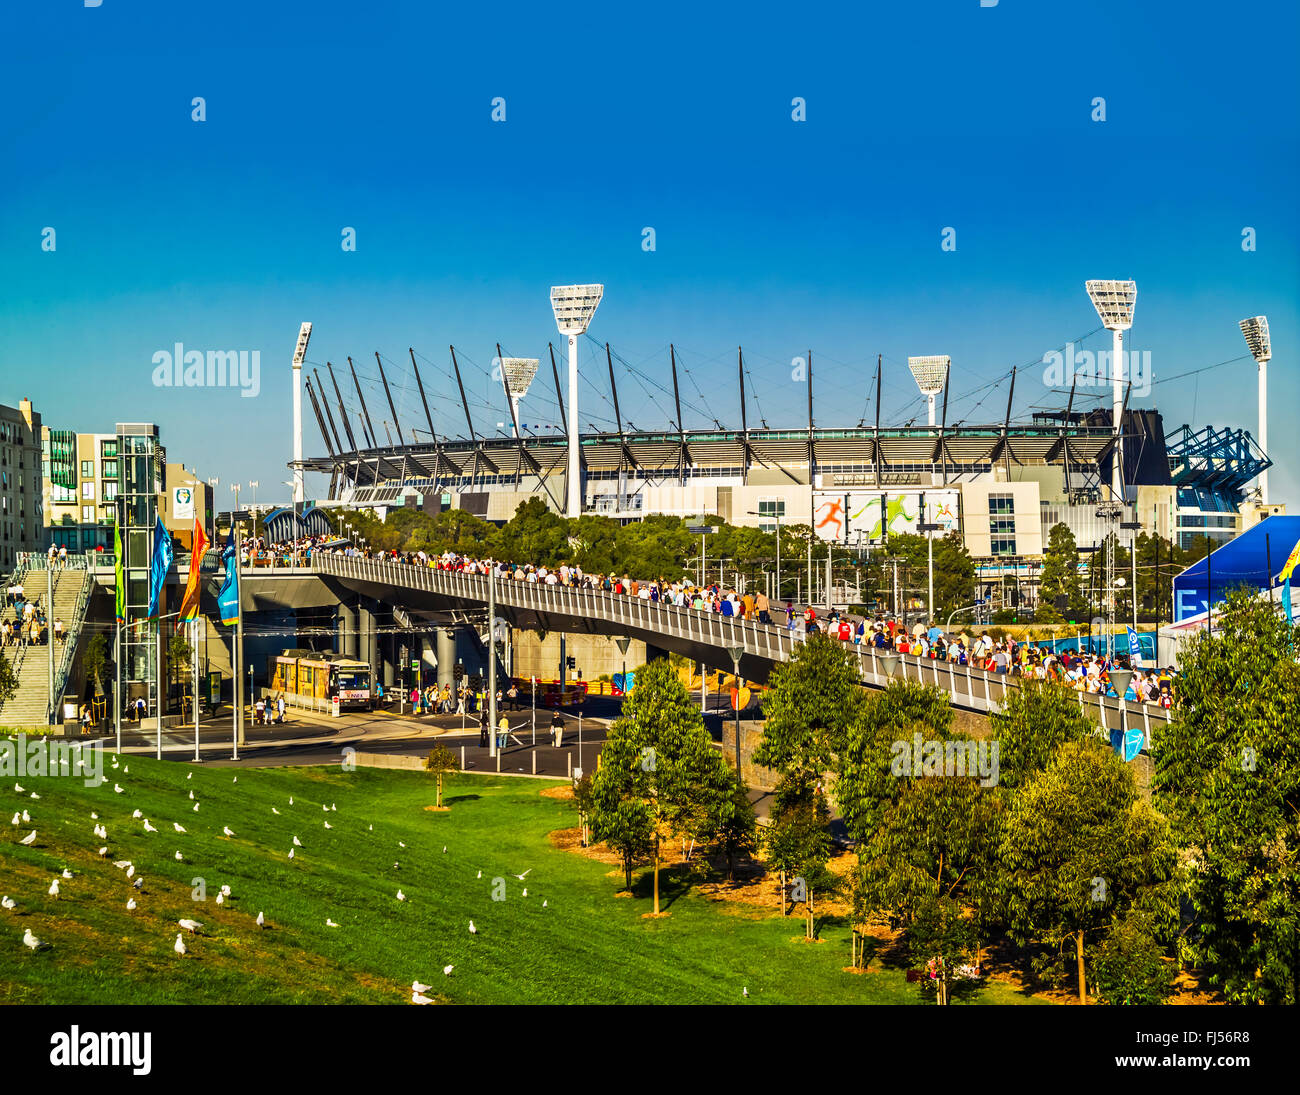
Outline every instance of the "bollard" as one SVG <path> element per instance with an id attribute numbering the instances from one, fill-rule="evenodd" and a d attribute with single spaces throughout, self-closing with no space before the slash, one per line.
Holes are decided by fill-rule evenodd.
<path id="1" fill-rule="evenodd" d="M 537 771 L 537 753 L 535 749 L 532 752 L 532 774 L 536 775 Z"/>
<path id="2" fill-rule="evenodd" d="M 466 752 L 465 747 L 466 746 L 462 745 L 461 750 L 461 771 L 465 770 L 466 764 Z"/>
<path id="3" fill-rule="evenodd" d="M 569 779 L 572 779 L 572 752 L 566 754 L 567 760 L 567 774 Z"/>
<path id="4" fill-rule="evenodd" d="M 498 750 L 496 756 L 496 769 L 498 773 L 501 771 L 501 756 L 502 754 L 500 750 Z"/>

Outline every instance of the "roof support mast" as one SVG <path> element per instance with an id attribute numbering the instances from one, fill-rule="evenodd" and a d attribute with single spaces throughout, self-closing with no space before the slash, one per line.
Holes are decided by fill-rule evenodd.
<path id="1" fill-rule="evenodd" d="M 388 383 L 382 366 L 382 362 L 379 352 L 376 350 L 375 355 L 377 363 L 395 428 L 397 432 L 400 444 L 404 447 L 405 443 L 404 439 L 392 399 Z"/>

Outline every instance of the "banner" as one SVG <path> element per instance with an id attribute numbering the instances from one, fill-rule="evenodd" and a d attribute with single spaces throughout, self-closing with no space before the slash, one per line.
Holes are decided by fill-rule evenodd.
<path id="1" fill-rule="evenodd" d="M 1131 625 L 1127 629 L 1131 669 L 1137 669 L 1141 668 L 1142 659 L 1141 648 L 1137 632 Z"/>
<path id="2" fill-rule="evenodd" d="M 225 567 L 226 576 L 223 584 L 217 595 L 218 608 L 222 623 L 228 625 L 236 624 L 239 620 L 240 609 L 238 581 L 238 570 L 239 564 L 238 549 L 234 540 L 234 530 L 232 526 L 226 546 L 223 550 L 221 559 Z"/>
<path id="3" fill-rule="evenodd" d="M 1290 579 L 1288 578 L 1283 582 L 1282 591 L 1282 603 L 1288 624 L 1294 626 L 1291 593 Z"/>
<path id="4" fill-rule="evenodd" d="M 1300 565 L 1300 540 L 1298 540 L 1287 559 L 1278 577 L 1285 582 L 1289 580 L 1298 565 Z"/>
<path id="5" fill-rule="evenodd" d="M 194 519 L 194 501 L 192 487 L 173 487 L 172 512 L 172 518 L 177 521 Z"/>
<path id="6" fill-rule="evenodd" d="M 176 625 L 177 632 L 183 623 L 195 620 L 198 616 L 200 596 L 200 576 L 202 556 L 207 546 L 206 537 L 200 522 L 196 519 L 193 532 L 189 574 Z"/>
<path id="7" fill-rule="evenodd" d="M 921 523 L 939 525 L 936 536 L 945 536 L 960 529 L 959 492 L 948 489 L 900 492 L 857 489 L 840 493 L 820 492 L 815 496 L 814 529 L 819 539 L 851 544 L 856 543 L 860 536 L 863 541 L 877 541 L 890 534 L 917 534 Z"/>
<path id="8" fill-rule="evenodd" d="M 160 599 L 167 574 L 173 562 L 173 551 L 172 538 L 162 523 L 160 518 L 156 518 L 153 552 L 151 556 L 148 618 L 153 619 L 158 616 Z"/>
<path id="9" fill-rule="evenodd" d="M 125 606 L 126 598 L 122 540 L 120 524 L 115 522 L 114 550 L 115 586 L 115 613 L 116 621 L 119 625 L 126 623 Z"/>

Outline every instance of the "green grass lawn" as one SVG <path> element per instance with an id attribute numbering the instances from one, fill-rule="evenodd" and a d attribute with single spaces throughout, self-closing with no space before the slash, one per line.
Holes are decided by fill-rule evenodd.
<path id="1" fill-rule="evenodd" d="M 444 793 L 450 812 L 433 813 L 434 782 L 420 773 L 332 768 L 218 769 L 125 756 L 115 771 L 106 753 L 104 785 L 87 789 L 80 778 L 20 778 L 0 785 L 0 890 L 19 903 L 15 911 L 0 910 L 0 1001 L 8 1003 L 407 1003 L 414 978 L 433 985 L 435 997 L 457 1003 L 741 1003 L 747 985 L 750 1003 L 913 1003 L 921 998 L 900 969 L 850 975 L 848 926 L 829 924 L 819 945 L 801 942 L 802 921 L 755 907 L 710 901 L 673 879 L 667 882 L 669 917 L 643 919 L 652 906 L 642 885 L 633 899 L 615 897 L 623 879 L 607 866 L 550 846 L 547 833 L 576 823 L 571 804 L 538 794 L 550 781 L 469 775 L 449 777 Z M 203 922 L 204 935 L 184 938 L 190 955 L 178 959 L 172 949 L 182 916 Z M 1025 996 L 995 982 L 976 998 L 989 1003 L 1026 1002 Z M 138 894 L 112 860 L 132 860 L 145 885 Z M 34 953 L 21 944 L 26 927 L 51 947 Z M 54 899 L 46 891 L 65 866 L 74 873 Z M 494 878 L 507 880 L 505 901 L 492 900 Z M 107 842 L 94 837 L 92 811 L 108 829 Z M 158 831 L 149 835 L 131 813 L 138 808 Z M 223 883 L 233 891 L 224 908 L 213 903 Z M 206 881 L 206 901 L 191 896 L 196 877 Z M 13 814 L 27 809 L 32 823 L 10 826 Z M 34 828 L 39 836 L 32 847 L 17 843 Z M 256 928 L 257 912 L 264 911 L 269 930 Z M 295 834 L 304 845 L 287 858 Z"/>

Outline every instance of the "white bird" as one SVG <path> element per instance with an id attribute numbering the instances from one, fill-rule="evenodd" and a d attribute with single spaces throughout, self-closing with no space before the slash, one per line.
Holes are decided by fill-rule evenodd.
<path id="1" fill-rule="evenodd" d="M 238 782 L 237 777 L 236 775 L 232 780 L 232 783 L 236 783 Z"/>
<path id="2" fill-rule="evenodd" d="M 742 995 L 747 998 L 749 996 L 747 986 L 742 988 Z"/>
<path id="3" fill-rule="evenodd" d="M 192 934 L 197 933 L 199 929 L 203 926 L 201 922 L 186 918 L 187 919 L 181 919 L 177 922 L 179 926 Z"/>
<path id="4" fill-rule="evenodd" d="M 59 881 L 56 879 L 52 881 L 47 893 L 51 896 L 57 899 L 59 895 Z"/>
<path id="5" fill-rule="evenodd" d="M 327 806 L 323 805 L 322 804 L 322 809 L 324 812 L 328 812 L 329 808 Z"/>
<path id="6" fill-rule="evenodd" d="M 7 894 L 0 900 L 0 906 L 6 910 L 11 910 L 15 908 L 16 904 Z"/>
<path id="7" fill-rule="evenodd" d="M 470 934 L 477 934 L 477 930 L 471 918 L 468 928 Z"/>
<path id="8" fill-rule="evenodd" d="M 66 880 L 69 880 L 73 878 L 73 874 L 68 868 L 64 868 L 61 877 Z"/>
<path id="9" fill-rule="evenodd" d="M 35 799 L 39 799 L 42 797 L 37 793 L 32 791 L 29 798 Z"/>
<path id="10" fill-rule="evenodd" d="M 422 983 L 417 980 L 412 982 L 413 992 L 420 993 L 426 993 L 432 990 L 432 986 Z"/>
<path id="11" fill-rule="evenodd" d="M 124 789 L 120 785 L 115 783 L 114 788 L 115 793 L 119 794 L 124 793 Z"/>
<path id="12" fill-rule="evenodd" d="M 118 869 L 125 870 L 131 867 L 132 865 L 130 861 L 114 861 L 113 865 Z"/>
<path id="13" fill-rule="evenodd" d="M 398 901 L 406 901 L 406 896 L 399 887 L 396 896 Z"/>
<path id="14" fill-rule="evenodd" d="M 93 812 L 92 812 L 91 816 L 92 820 L 96 820 L 96 822 L 99 818 L 97 813 Z"/>
<path id="15" fill-rule="evenodd" d="M 174 831 L 178 833 L 186 833 L 187 830 L 184 827 L 177 823 L 173 822 Z"/>
<path id="16" fill-rule="evenodd" d="M 132 878 L 135 874 L 135 870 L 134 865 L 128 862 L 126 869 L 126 874 L 128 878 Z"/>
<path id="17" fill-rule="evenodd" d="M 223 884 L 220 888 L 220 895 L 227 897 L 231 896 L 231 889 L 229 885 Z"/>
<path id="18" fill-rule="evenodd" d="M 231 829 L 227 826 L 223 826 L 223 833 L 228 837 L 232 837 L 235 835 Z"/>
<path id="19" fill-rule="evenodd" d="M 400 869 L 400 863 L 395 861 L 393 865 L 393 869 L 395 870 Z"/>
<path id="20" fill-rule="evenodd" d="M 432 999 L 418 992 L 412 992 L 412 1003 L 419 1005 L 426 1005 L 434 1003 Z"/>
<path id="21" fill-rule="evenodd" d="M 181 933 L 178 933 L 176 939 L 173 949 L 176 954 L 180 957 L 184 957 L 187 952 L 187 948 L 182 939 Z"/>
<path id="22" fill-rule="evenodd" d="M 30 845 L 34 843 L 37 835 L 36 830 L 33 830 L 24 838 L 19 842 L 24 845 Z"/>
<path id="23" fill-rule="evenodd" d="M 445 976 L 449 976 L 454 969 L 454 965 L 450 964 L 443 967 L 443 972 Z"/>
<path id="24" fill-rule="evenodd" d="M 327 927 L 337 928 L 339 925 L 327 917 L 326 924 Z"/>
<path id="25" fill-rule="evenodd" d="M 101 839 L 106 839 L 106 827 L 97 824 L 94 829 L 94 834 Z"/>
<path id="26" fill-rule="evenodd" d="M 183 855 L 178 849 L 173 856 L 177 862 L 183 862 Z"/>
<path id="27" fill-rule="evenodd" d="M 263 912 L 259 911 L 256 919 L 257 927 L 265 929 L 265 920 Z"/>
<path id="28" fill-rule="evenodd" d="M 32 932 L 30 928 L 26 928 L 23 938 L 23 944 L 34 951 L 40 948 L 44 945 Z"/>
<path id="29" fill-rule="evenodd" d="M 137 904 L 134 898 L 130 898 L 127 903 L 126 907 L 128 911 L 132 911 L 137 908 Z"/>
<path id="30" fill-rule="evenodd" d="M 294 803 L 293 802 L 293 798 L 291 795 L 289 798 L 289 804 L 291 807 Z"/>
<path id="31" fill-rule="evenodd" d="M 108 851 L 107 845 L 98 849 L 98 855 L 102 858 L 106 858 Z"/>
<path id="32" fill-rule="evenodd" d="M 17 826 L 20 822 L 21 818 L 20 814 L 16 812 L 13 816 L 11 823 L 12 826 Z"/>
<path id="33" fill-rule="evenodd" d="M 295 847 L 301 847 L 303 846 L 301 842 L 295 834 L 292 839 L 292 842 Z"/>
<path id="34" fill-rule="evenodd" d="M 404 842 L 399 841 L 399 846 L 404 849 L 406 846 Z"/>
<path id="35" fill-rule="evenodd" d="M 522 897 L 526 898 L 527 896 L 527 891 L 526 887 L 525 887 L 522 892 Z"/>
<path id="36" fill-rule="evenodd" d="M 531 872 L 532 868 L 530 868 L 521 874 L 514 876 L 519 880 L 523 882 L 527 874 Z"/>
<path id="37" fill-rule="evenodd" d="M 193 801 L 194 797 L 194 794 L 192 790 L 190 790 L 189 795 L 189 800 Z"/>
<path id="38" fill-rule="evenodd" d="M 369 824 L 371 825 L 368 825 L 368 831 L 373 831 L 373 824 Z"/>
<path id="39" fill-rule="evenodd" d="M 22 812 L 21 818 L 23 822 L 30 822 L 31 818 L 27 810 L 25 808 Z"/>
<path id="40" fill-rule="evenodd" d="M 224 894 L 218 893 L 216 897 L 216 903 L 219 907 L 224 904 L 225 899 Z"/>
<path id="41" fill-rule="evenodd" d="M 191 780 L 192 778 L 192 772 L 188 773 L 187 774 L 187 780 Z"/>
<path id="42" fill-rule="evenodd" d="M 335 804 L 331 802 L 330 809 L 331 811 L 336 812 L 337 812 L 337 808 Z"/>
<path id="43" fill-rule="evenodd" d="M 146 817 L 143 823 L 143 827 L 145 832 L 157 832 L 157 828 L 153 826 Z"/>
<path id="44" fill-rule="evenodd" d="M 275 815 L 279 816 L 279 812 L 277 808 L 273 807 L 272 806 L 272 811 Z"/>
<path id="45" fill-rule="evenodd" d="M 545 899 L 543 902 L 542 908 L 546 908 L 548 904 L 548 903 Z"/>
<path id="46" fill-rule="evenodd" d="M 324 824 L 325 829 L 332 829 L 331 825 L 327 820 Z"/>
<path id="47" fill-rule="evenodd" d="M 480 868 L 477 875 L 477 878 L 481 879 L 482 877 L 482 872 Z"/>
<path id="48" fill-rule="evenodd" d="M 142 811 L 138 808 L 133 811 L 132 818 L 135 819 L 140 819 L 142 816 Z"/>
<path id="49" fill-rule="evenodd" d="M 198 812 L 200 805 L 198 802 L 195 802 L 193 809 L 193 812 Z"/>
<path id="50" fill-rule="evenodd" d="M 25 789 L 19 784 L 15 782 L 14 788 L 16 793 L 25 793 Z"/>
<path id="51" fill-rule="evenodd" d="M 292 847 L 288 854 L 288 858 L 291 859 L 295 858 L 295 851 Z"/>
<path id="52" fill-rule="evenodd" d="M 448 850 L 446 845 L 444 845 L 443 850 L 444 855 Z"/>
<path id="53" fill-rule="evenodd" d="M 125 774 L 129 774 L 129 765 L 123 767 L 123 773 Z"/>
<path id="54" fill-rule="evenodd" d="M 138 891 L 142 891 L 143 885 L 143 878 L 142 876 L 135 879 L 132 884 L 133 888 Z"/>

